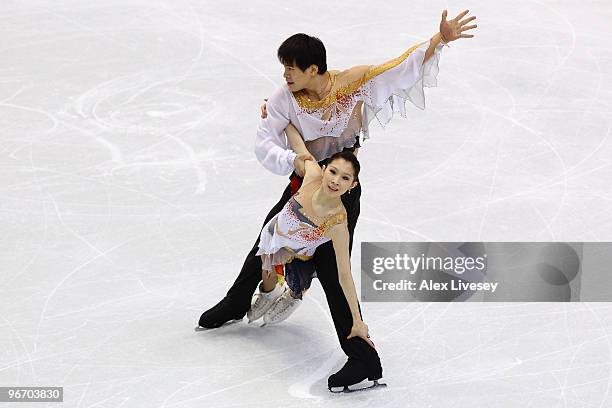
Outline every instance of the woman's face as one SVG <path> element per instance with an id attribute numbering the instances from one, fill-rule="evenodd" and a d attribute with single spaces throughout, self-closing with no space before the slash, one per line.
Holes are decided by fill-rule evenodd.
<path id="1" fill-rule="evenodd" d="M 351 188 L 352 188 L 358 184 L 354 180 L 354 171 L 352 163 L 341 158 L 337 158 L 332 162 L 328 164 L 324 170 L 323 177 L 323 181 L 322 185 L 327 194 L 334 196 L 340 196 L 347 192 Z"/>

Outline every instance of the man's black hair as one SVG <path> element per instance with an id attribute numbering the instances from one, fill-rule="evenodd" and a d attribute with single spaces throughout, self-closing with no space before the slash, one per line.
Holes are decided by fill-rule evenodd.
<path id="1" fill-rule="evenodd" d="M 312 65 L 318 66 L 318 74 L 323 74 L 327 71 L 326 54 L 325 48 L 321 40 L 303 33 L 299 33 L 293 35 L 285 40 L 278 49 L 277 55 L 279 60 L 282 64 L 291 66 L 295 64 L 299 68 L 304 71 Z"/>

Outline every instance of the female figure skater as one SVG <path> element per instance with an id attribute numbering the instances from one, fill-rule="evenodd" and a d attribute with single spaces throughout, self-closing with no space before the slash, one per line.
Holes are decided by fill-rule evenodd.
<path id="1" fill-rule="evenodd" d="M 305 176 L 301 186 L 279 213 L 266 224 L 261 233 L 258 254 L 262 261 L 262 280 L 258 292 L 253 297 L 251 309 L 247 313 L 250 322 L 264 316 L 265 324 L 277 323 L 287 318 L 300 304 L 303 294 L 309 287 L 315 273 L 313 264 L 309 261 L 318 246 L 331 240 L 335 250 L 339 281 L 350 309 L 353 320 L 352 330 L 347 338 L 361 337 L 374 348 L 368 334 L 368 327 L 362 320 L 358 305 L 355 287 L 350 268 L 349 249 L 349 234 L 347 224 L 347 214 L 340 197 L 357 186 L 360 163 L 351 151 L 343 151 L 333 155 L 327 165 L 322 168 L 311 157 L 302 138 L 295 127 L 290 124 L 285 131 L 292 149 L 298 154 L 308 158 L 305 162 Z M 284 290 L 280 284 L 283 280 L 283 265 L 285 278 L 288 288 Z"/>

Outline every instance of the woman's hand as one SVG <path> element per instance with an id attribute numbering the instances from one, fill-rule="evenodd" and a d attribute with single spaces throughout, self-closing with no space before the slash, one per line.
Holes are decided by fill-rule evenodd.
<path id="1" fill-rule="evenodd" d="M 262 119 L 265 119 L 267 116 L 267 110 L 266 105 L 267 99 L 264 99 L 264 103 L 260 106 L 260 115 Z"/>
<path id="2" fill-rule="evenodd" d="M 358 321 L 353 324 L 351 331 L 347 339 L 355 337 L 359 337 L 368 343 L 371 347 L 375 348 L 374 344 L 371 340 L 368 331 L 368 326 L 362 321 Z"/>
<path id="3" fill-rule="evenodd" d="M 316 161 L 312 155 L 308 154 L 298 154 L 294 160 L 294 167 L 296 172 L 300 177 L 304 177 L 305 175 L 305 162 L 308 160 Z"/>
<path id="4" fill-rule="evenodd" d="M 476 19 L 476 17 L 474 16 L 461 20 L 464 16 L 468 14 L 470 10 L 466 10 L 460 13 L 453 19 L 448 21 L 446 20 L 447 14 L 447 10 L 443 10 L 440 26 L 440 33 L 442 41 L 446 43 L 462 38 L 471 38 L 475 36 L 471 34 L 461 34 L 465 31 L 476 28 L 478 25 L 466 25 L 467 23 Z"/>

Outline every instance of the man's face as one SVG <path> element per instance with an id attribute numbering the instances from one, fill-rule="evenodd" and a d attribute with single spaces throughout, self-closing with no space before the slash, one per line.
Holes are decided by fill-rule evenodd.
<path id="1" fill-rule="evenodd" d="M 305 71 L 303 71 L 298 67 L 294 65 L 284 65 L 284 73 L 283 75 L 288 86 L 291 92 L 296 92 L 306 88 L 310 81 L 311 77 L 308 73 L 309 68 Z"/>

